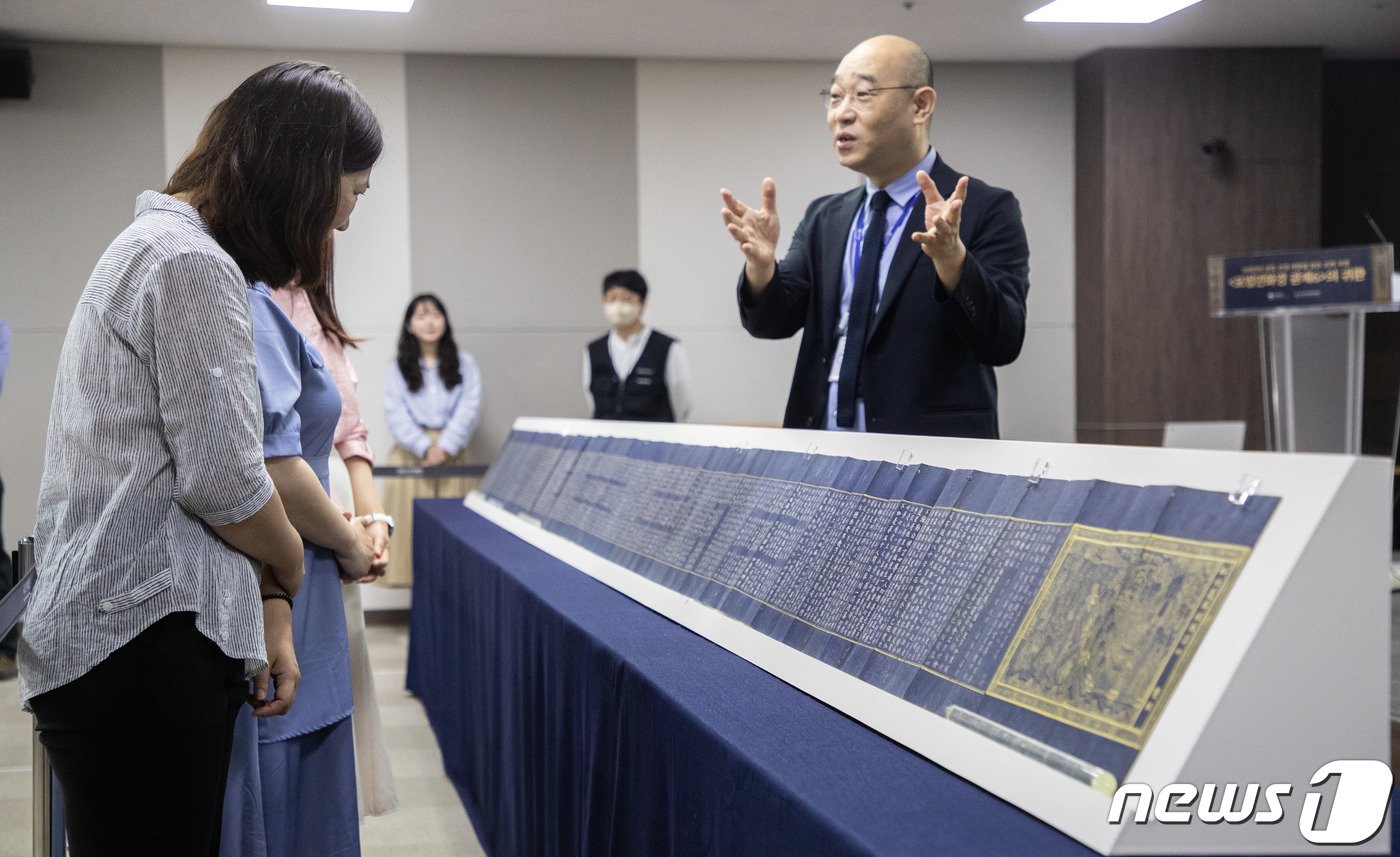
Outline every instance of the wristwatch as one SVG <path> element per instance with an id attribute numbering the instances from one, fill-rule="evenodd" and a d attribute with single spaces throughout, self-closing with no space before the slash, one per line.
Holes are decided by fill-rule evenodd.
<path id="1" fill-rule="evenodd" d="M 392 537 L 395 527 L 395 523 L 393 517 L 387 514 L 381 513 L 372 513 L 363 516 L 363 520 L 368 523 L 381 522 L 385 524 L 387 528 L 389 537 Z"/>

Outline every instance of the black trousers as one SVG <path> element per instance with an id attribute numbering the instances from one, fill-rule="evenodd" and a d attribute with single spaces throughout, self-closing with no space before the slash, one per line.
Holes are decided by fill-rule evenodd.
<path id="1" fill-rule="evenodd" d="M 14 571 L 11 564 L 9 547 L 4 541 L 3 534 L 0 534 L 0 593 L 4 592 L 9 583 Z M 18 625 L 0 640 L 0 655 L 7 655 L 12 658 L 16 657 L 19 632 Z M 0 514 L 2 514 L 3 506 L 4 482 L 0 479 Z"/>
<path id="2" fill-rule="evenodd" d="M 164 617 L 79 679 L 30 700 L 40 734 L 63 792 L 71 857 L 110 857 L 139 854 L 178 857 L 216 857 L 235 717 L 248 692 L 241 659 L 230 658 L 195 628 L 193 613 L 183 612 Z"/>

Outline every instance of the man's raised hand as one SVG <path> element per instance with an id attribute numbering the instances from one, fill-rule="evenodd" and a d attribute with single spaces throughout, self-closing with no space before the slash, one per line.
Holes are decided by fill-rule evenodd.
<path id="1" fill-rule="evenodd" d="M 966 255 L 966 250 L 959 233 L 962 212 L 966 197 L 968 180 L 966 176 L 960 178 L 953 193 L 945 200 L 927 173 L 921 170 L 915 175 L 925 197 L 924 230 L 912 234 L 912 239 L 920 244 L 924 252 L 933 261 L 941 282 L 950 293 L 960 280 Z"/>
<path id="2" fill-rule="evenodd" d="M 720 189 L 725 206 L 721 213 L 727 230 L 739 245 L 746 258 L 746 275 L 750 285 L 756 289 L 763 289 L 774 276 L 776 246 L 779 236 L 779 221 L 776 205 L 776 187 L 773 178 L 765 178 L 762 184 L 762 208 L 753 208 L 740 201 L 728 189 Z"/>

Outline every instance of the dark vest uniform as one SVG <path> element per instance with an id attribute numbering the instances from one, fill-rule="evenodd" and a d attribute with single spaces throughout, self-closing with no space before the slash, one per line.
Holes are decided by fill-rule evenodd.
<path id="1" fill-rule="evenodd" d="M 588 347 L 591 366 L 590 391 L 594 400 L 594 419 L 675 422 L 665 378 L 666 364 L 673 339 L 653 329 L 634 368 L 625 380 L 620 379 L 613 365 L 608 347 L 608 334 L 591 342 Z"/>

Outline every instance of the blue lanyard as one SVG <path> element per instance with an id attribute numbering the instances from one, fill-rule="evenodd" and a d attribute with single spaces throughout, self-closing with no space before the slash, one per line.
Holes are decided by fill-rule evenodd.
<path id="1" fill-rule="evenodd" d="M 854 237 L 855 243 L 853 260 L 854 264 L 853 271 L 859 272 L 865 235 L 865 221 L 870 202 L 869 195 L 858 212 Z M 909 213 L 905 206 L 891 199 L 890 208 L 899 207 L 900 211 L 899 216 L 891 221 L 887 212 L 886 233 L 881 248 L 887 248 L 891 237 L 891 230 L 897 235 Z"/>

